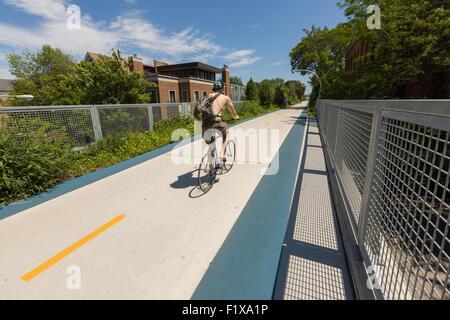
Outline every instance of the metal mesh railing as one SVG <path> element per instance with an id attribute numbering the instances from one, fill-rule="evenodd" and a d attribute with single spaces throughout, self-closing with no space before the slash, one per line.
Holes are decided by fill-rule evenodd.
<path id="1" fill-rule="evenodd" d="M 354 223 L 358 224 L 365 179 L 368 152 L 369 146 L 372 121 L 372 114 L 343 108 L 340 113 L 339 128 L 336 139 L 335 154 L 336 167 L 340 174 L 343 184 L 348 196 L 353 215 Z"/>
<path id="2" fill-rule="evenodd" d="M 68 106 L 28 107 L 8 107 L 0 108 L 0 129 L 20 135 L 42 134 L 56 138 L 64 137 L 74 146 L 83 146 L 108 136 L 130 131 L 143 131 L 152 129 L 155 122 L 165 119 L 190 114 L 192 110 L 192 103 L 183 103 L 181 104 L 115 105 Z"/>
<path id="3" fill-rule="evenodd" d="M 329 153 L 329 157 L 336 172 L 338 186 L 342 191 L 355 238 L 363 254 L 366 267 L 373 266 L 377 272 L 377 288 L 384 299 L 450 299 L 450 235 L 449 231 L 450 221 L 450 101 L 337 101 L 323 100 L 318 102 L 317 109 L 320 131 Z"/>
<path id="4" fill-rule="evenodd" d="M 19 135 L 42 134 L 55 138 L 67 138 L 67 142 L 76 147 L 80 147 L 112 135 L 116 135 L 130 130 L 135 131 L 144 131 L 153 129 L 155 122 L 178 116 L 191 114 L 196 103 L 177 103 L 173 104 L 151 104 L 129 105 L 99 105 L 77 106 L 50 106 L 28 107 L 0 107 L 0 129 Z M 243 100 L 234 102 L 237 111 L 243 105 Z"/>

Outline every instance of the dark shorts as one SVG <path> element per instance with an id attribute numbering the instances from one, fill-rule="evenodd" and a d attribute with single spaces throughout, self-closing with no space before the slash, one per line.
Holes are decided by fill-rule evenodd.
<path id="1" fill-rule="evenodd" d="M 202 131 L 203 137 L 205 141 L 207 144 L 211 144 L 214 140 L 210 141 L 215 135 L 215 130 L 213 130 L 207 131 L 210 129 L 215 129 L 219 131 L 222 136 L 223 141 L 225 141 L 227 137 L 228 130 L 228 126 L 225 122 L 221 121 L 219 122 L 203 123 L 202 127 Z"/>

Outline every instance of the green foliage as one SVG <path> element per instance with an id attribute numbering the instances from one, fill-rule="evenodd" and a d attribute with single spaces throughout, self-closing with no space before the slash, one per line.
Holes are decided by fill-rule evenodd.
<path id="1" fill-rule="evenodd" d="M 13 130 L 0 129 L 0 204 L 10 200 L 17 199 L 32 194 L 43 191 L 61 181 L 65 176 L 71 164 L 70 159 L 70 150 L 63 140 L 58 140 L 50 137 L 42 132 L 36 134 L 24 135 L 19 135 Z"/>
<path id="2" fill-rule="evenodd" d="M 268 107 L 274 102 L 275 94 L 275 89 L 272 85 L 271 81 L 267 79 L 261 81 L 258 86 L 259 98 L 261 105 Z"/>
<path id="3" fill-rule="evenodd" d="M 252 78 L 251 77 L 247 84 L 246 89 L 246 98 L 248 99 L 246 100 L 259 102 L 259 96 L 258 87 L 256 83 L 254 82 Z"/>
<path id="4" fill-rule="evenodd" d="M 343 0 L 337 5 L 345 10 L 348 21 L 337 25 L 334 29 L 322 29 L 312 26 L 311 30 L 304 30 L 306 35 L 290 53 L 292 70 L 299 69 L 308 69 L 316 72 L 322 80 L 322 98 L 337 99 L 405 98 L 405 87 L 407 83 L 418 82 L 424 85 L 426 93 L 418 92 L 416 98 L 447 98 L 450 94 L 449 76 L 450 56 L 450 3 L 446 1 L 418 0 L 411 1 L 399 0 L 385 0 L 380 3 L 382 30 L 368 30 L 366 23 L 369 16 L 365 9 L 374 2 L 369 0 Z M 369 51 L 358 59 L 370 59 L 370 62 L 353 72 L 345 72 L 345 50 L 353 41 L 358 41 L 368 46 Z M 312 78 L 311 83 L 317 93 L 319 84 L 317 79 Z M 312 95 L 310 106 L 316 101 Z"/>
<path id="5" fill-rule="evenodd" d="M 122 61 L 115 59 L 102 59 L 94 63 L 83 61 L 73 67 L 73 76 L 68 79 L 68 84 L 74 88 L 79 92 L 80 100 L 80 104 L 128 104 L 145 103 L 150 102 L 150 96 L 148 93 L 153 84 L 145 80 L 142 73 L 134 71 L 130 72 L 122 65 Z"/>
<path id="6" fill-rule="evenodd" d="M 241 78 L 237 76 L 231 76 L 230 79 L 230 83 L 232 84 L 239 85 L 243 86 L 243 83 Z"/>
<path id="7" fill-rule="evenodd" d="M 273 102 L 277 105 L 283 105 L 284 103 L 284 101 L 287 97 L 287 91 L 285 87 L 284 86 L 279 86 L 275 88 L 275 94 Z"/>
<path id="8" fill-rule="evenodd" d="M 141 72 L 129 72 L 127 62 L 114 57 L 108 57 L 104 56 L 95 63 L 82 61 L 81 63 L 75 63 L 70 56 L 45 44 L 36 54 L 28 52 L 21 56 L 13 54 L 8 56 L 11 73 L 18 79 L 13 83 L 14 89 L 12 94 L 30 94 L 35 97 L 31 102 L 24 100 L 16 99 L 11 102 L 15 105 L 68 105 L 91 104 L 122 104 L 145 103 L 150 102 L 151 97 L 148 91 L 156 85 L 146 81 Z"/>
<path id="9" fill-rule="evenodd" d="M 289 80 L 291 81 L 287 81 L 284 85 L 286 88 L 287 93 L 287 97 L 292 101 L 300 101 L 303 99 L 305 92 L 306 88 L 304 84 L 299 81 L 295 80 Z"/>

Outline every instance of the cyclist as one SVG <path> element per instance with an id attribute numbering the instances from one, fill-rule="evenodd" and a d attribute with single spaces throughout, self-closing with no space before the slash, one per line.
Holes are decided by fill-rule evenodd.
<path id="1" fill-rule="evenodd" d="M 225 84 L 221 81 L 215 81 L 213 87 L 212 91 L 209 93 L 208 98 L 212 98 L 214 99 L 211 105 L 212 111 L 213 116 L 203 119 L 202 127 L 203 137 L 208 145 L 214 141 L 211 139 L 213 136 L 212 131 L 207 132 L 210 129 L 216 129 L 221 133 L 223 141 L 222 147 L 222 151 L 221 156 L 224 163 L 226 161 L 225 154 L 226 147 L 228 140 L 228 125 L 223 121 L 222 116 L 222 112 L 226 105 L 234 120 L 239 120 L 239 117 L 230 98 L 224 94 Z"/>

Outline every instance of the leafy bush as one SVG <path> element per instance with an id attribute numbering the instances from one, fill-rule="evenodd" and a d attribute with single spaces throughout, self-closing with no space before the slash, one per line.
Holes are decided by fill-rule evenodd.
<path id="1" fill-rule="evenodd" d="M 71 164 L 71 152 L 63 140 L 59 140 L 43 135 L 19 135 L 9 130 L 0 129 L 0 204 L 32 194 L 41 192 L 63 180 Z"/>

